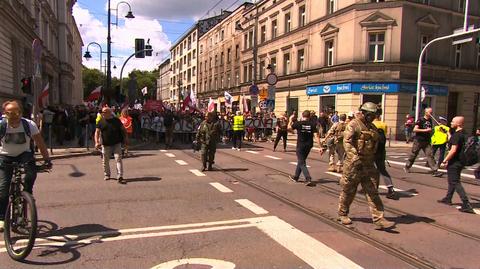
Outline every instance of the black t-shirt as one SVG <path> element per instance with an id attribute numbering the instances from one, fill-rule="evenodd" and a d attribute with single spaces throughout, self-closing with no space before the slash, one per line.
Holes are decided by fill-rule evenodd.
<path id="1" fill-rule="evenodd" d="M 433 127 L 432 119 L 428 119 L 428 120 L 423 117 L 422 118 L 418 120 L 415 124 L 416 126 L 417 124 L 420 129 L 426 129 L 431 128 L 432 130 L 432 131 L 427 133 L 425 132 L 416 132 L 415 135 L 415 139 L 420 142 L 430 142 L 431 137 L 432 135 Z"/>
<path id="2" fill-rule="evenodd" d="M 448 164 L 452 164 L 456 162 L 460 162 L 460 155 L 463 150 L 465 142 L 466 142 L 466 138 L 465 134 L 462 129 L 462 131 L 454 132 L 450 138 L 449 143 L 450 148 L 453 145 L 457 145 L 457 149 L 454 156 L 449 160 Z"/>
<path id="3" fill-rule="evenodd" d="M 167 113 L 164 118 L 164 126 L 168 128 L 172 126 L 174 121 L 174 116 L 171 114 Z"/>
<path id="4" fill-rule="evenodd" d="M 313 133 L 318 133 L 318 131 L 316 127 L 316 124 L 312 123 L 309 119 L 309 121 L 298 121 L 294 123 L 293 122 L 292 128 L 296 130 L 297 130 L 297 147 L 306 146 L 314 147 L 313 146 Z"/>
<path id="5" fill-rule="evenodd" d="M 98 122 L 97 127 L 101 132 L 102 144 L 106 146 L 111 146 L 123 142 L 124 138 L 123 136 L 124 134 L 123 129 L 122 131 L 123 126 L 121 122 L 118 118 L 114 117 L 113 118 L 107 119 L 102 119 Z"/>

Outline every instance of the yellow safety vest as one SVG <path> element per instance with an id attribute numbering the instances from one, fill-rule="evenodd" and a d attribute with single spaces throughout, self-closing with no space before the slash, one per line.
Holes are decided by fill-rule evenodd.
<path id="1" fill-rule="evenodd" d="M 382 122 L 384 121 L 375 120 L 371 123 L 373 123 L 377 129 L 381 129 L 383 130 L 385 135 L 387 135 L 387 127 L 386 123 Z"/>
<path id="2" fill-rule="evenodd" d="M 442 145 L 448 142 L 448 135 L 447 135 L 450 129 L 448 126 L 443 125 L 439 125 L 434 127 L 434 132 L 431 138 L 431 144 L 434 145 Z M 445 132 L 443 132 L 439 129 L 441 128 L 445 130 Z"/>
<path id="3" fill-rule="evenodd" d="M 234 119 L 233 126 L 233 131 L 243 131 L 244 129 L 244 120 L 243 116 L 234 116 L 233 121 Z"/>

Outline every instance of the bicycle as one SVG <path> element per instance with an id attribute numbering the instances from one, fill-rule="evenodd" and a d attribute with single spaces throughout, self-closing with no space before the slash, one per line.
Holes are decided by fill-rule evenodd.
<path id="1" fill-rule="evenodd" d="M 6 163 L 4 165 L 13 167 L 12 178 L 9 191 L 9 200 L 5 216 L 4 233 L 4 238 L 7 251 L 8 254 L 13 260 L 20 261 L 24 260 L 30 253 L 33 248 L 36 239 L 37 227 L 37 212 L 34 197 L 29 193 L 23 190 L 24 188 L 24 179 L 22 176 L 25 172 L 25 164 L 16 162 Z M 39 166 L 36 166 L 37 172 L 48 172 L 50 168 L 48 164 L 44 164 Z"/>

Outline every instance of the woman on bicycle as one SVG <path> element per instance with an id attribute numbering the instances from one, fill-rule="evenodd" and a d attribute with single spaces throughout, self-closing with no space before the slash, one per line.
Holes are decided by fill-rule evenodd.
<path id="1" fill-rule="evenodd" d="M 2 164 L 13 162 L 25 163 L 25 191 L 32 193 L 33 187 L 37 174 L 33 146 L 34 141 L 42 155 L 45 162 L 51 167 L 51 164 L 47 148 L 37 126 L 33 121 L 21 117 L 22 113 L 22 106 L 16 101 L 5 101 L 2 106 L 4 116 L 0 121 L 0 212 L 0 232 L 3 232 L 4 226 L 4 218 L 8 203 L 9 188 L 12 174 L 12 167 Z"/>

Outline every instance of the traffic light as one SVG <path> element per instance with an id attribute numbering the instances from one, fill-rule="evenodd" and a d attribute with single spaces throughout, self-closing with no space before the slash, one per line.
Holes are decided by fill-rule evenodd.
<path id="1" fill-rule="evenodd" d="M 23 93 L 28 94 L 32 94 L 32 81 L 31 77 L 26 77 L 21 79 L 21 88 L 23 92 Z"/>
<path id="2" fill-rule="evenodd" d="M 135 58 L 145 58 L 145 52 L 141 50 L 144 50 L 145 48 L 145 41 L 146 40 L 137 38 L 136 40 L 135 38 L 135 49 L 136 55 L 135 53 Z M 141 51 L 143 52 L 138 52 Z"/>
<path id="3" fill-rule="evenodd" d="M 148 44 L 144 46 L 146 47 L 145 48 L 147 51 L 145 53 L 146 56 L 152 56 L 152 46 Z"/>

